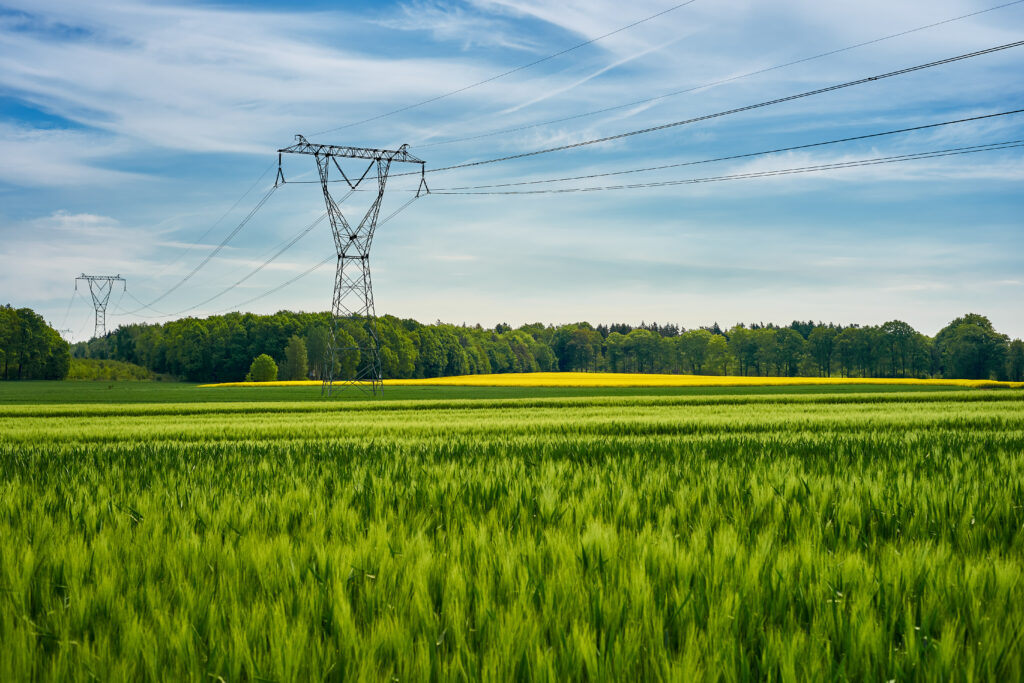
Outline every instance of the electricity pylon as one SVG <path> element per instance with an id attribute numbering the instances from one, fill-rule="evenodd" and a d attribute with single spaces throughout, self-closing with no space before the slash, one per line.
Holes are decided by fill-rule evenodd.
<path id="1" fill-rule="evenodd" d="M 106 335 L 106 310 L 114 283 L 120 281 L 126 290 L 126 281 L 118 275 L 112 276 L 105 276 L 87 275 L 83 274 L 75 279 L 75 288 L 77 292 L 78 280 L 85 280 L 88 284 L 95 312 L 94 339 Z"/>
<path id="2" fill-rule="evenodd" d="M 335 364 L 346 356 L 358 354 L 358 361 L 351 376 L 338 378 L 339 383 L 367 389 L 374 395 L 383 388 L 379 343 L 369 262 L 370 250 L 392 162 L 420 164 L 420 182 L 416 197 L 425 187 L 425 162 L 408 153 L 406 144 L 395 151 L 309 143 L 302 135 L 296 135 L 296 144 L 279 150 L 279 168 L 276 182 L 285 183 L 281 166 L 282 153 L 305 154 L 315 157 L 337 253 L 337 265 L 332 306 L 332 325 L 330 331 L 322 393 L 330 397 L 335 385 Z M 329 183 L 343 180 L 353 192 L 369 177 L 376 179 L 376 196 L 360 222 L 354 226 L 348 222 L 331 194 Z M 337 158 L 369 160 L 369 164 L 354 183 L 338 164 Z M 345 319 L 355 326 L 354 344 L 340 345 L 338 330 Z M 330 180 L 330 168 L 332 164 L 341 176 L 338 180 Z"/>

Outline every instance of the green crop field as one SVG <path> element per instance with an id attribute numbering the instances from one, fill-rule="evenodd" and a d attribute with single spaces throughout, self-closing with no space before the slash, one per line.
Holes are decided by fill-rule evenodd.
<path id="1" fill-rule="evenodd" d="M 0 680 L 383 681 L 464 680 L 1018 680 L 1024 671 L 1024 391 L 750 391 L 445 391 L 392 393 L 386 401 L 321 401 L 309 390 L 198 389 L 185 385 L 62 384 L 0 388 Z"/>

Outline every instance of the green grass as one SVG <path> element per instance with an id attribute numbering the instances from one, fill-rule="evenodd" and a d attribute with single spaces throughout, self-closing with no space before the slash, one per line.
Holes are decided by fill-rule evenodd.
<path id="1" fill-rule="evenodd" d="M 709 392 L 437 392 L 444 400 L 319 401 L 304 390 L 213 390 L 153 384 L 149 394 L 111 388 L 121 402 L 104 403 L 2 400 L 0 427 L 0 680 L 680 680 L 1017 680 L 1024 666 L 1024 391 L 887 392 Z"/>

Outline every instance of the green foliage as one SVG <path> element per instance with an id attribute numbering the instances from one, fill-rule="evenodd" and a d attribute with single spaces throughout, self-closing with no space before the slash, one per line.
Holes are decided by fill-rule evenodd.
<path id="1" fill-rule="evenodd" d="M 28 308 L 15 309 L 7 305 L 0 307 L 0 380 L 63 379 L 69 372 L 71 356 L 69 346 L 59 333 L 48 325 L 43 318 Z"/>
<path id="2" fill-rule="evenodd" d="M 376 320 L 383 378 L 423 378 L 454 375 L 546 371 L 591 371 L 797 376 L 1001 378 L 1007 371 L 1009 339 L 995 332 L 987 318 L 972 314 L 956 320 L 933 340 L 897 319 L 878 326 L 849 326 L 795 321 L 785 328 L 769 324 L 736 325 L 724 333 L 719 326 L 686 331 L 674 325 L 645 324 L 635 327 L 624 324 L 594 327 L 585 322 L 552 327 L 534 323 L 514 329 L 504 323 L 493 328 L 438 323 L 427 325 L 386 315 Z M 266 352 L 282 367 L 282 377 L 300 376 L 288 368 L 287 346 L 297 336 L 307 347 L 307 373 L 320 380 L 326 375 L 331 315 L 282 311 L 270 316 L 234 313 L 200 320 L 186 319 L 160 325 L 129 325 L 99 339 L 74 346 L 76 357 L 122 360 L 194 381 L 239 381 L 245 376 L 250 358 Z M 363 320 L 339 320 L 335 377 L 353 377 L 371 338 Z"/>
<path id="3" fill-rule="evenodd" d="M 344 329 L 339 327 L 335 332 L 335 348 L 333 378 L 350 379 L 355 377 L 361 357 L 359 346 L 355 338 Z"/>
<path id="4" fill-rule="evenodd" d="M 294 380 L 303 380 L 307 379 L 308 371 L 308 359 L 305 341 L 297 335 L 293 335 L 285 348 L 285 355 L 286 359 L 284 367 L 284 375 L 281 379 Z"/>
<path id="5" fill-rule="evenodd" d="M 248 381 L 261 382 L 272 381 L 277 380 L 278 368 L 272 357 L 266 354 L 261 354 L 252 361 L 247 378 Z"/>
<path id="6" fill-rule="evenodd" d="M 328 356 L 330 334 L 327 326 L 319 325 L 310 328 L 306 334 L 305 340 L 307 348 L 307 356 L 313 378 L 319 380 L 324 378 L 326 374 L 326 364 Z"/>
<path id="7" fill-rule="evenodd" d="M 941 357 L 943 376 L 971 379 L 996 379 L 1002 377 L 1009 338 L 994 331 L 991 323 L 986 317 L 976 314 L 969 314 L 953 321 L 936 336 L 935 342 Z"/>
<path id="8" fill-rule="evenodd" d="M 163 379 L 148 369 L 134 364 L 113 360 L 87 359 L 73 358 L 70 362 L 70 371 L 65 379 L 72 380 L 93 380 L 116 381 L 128 380 L 133 381 Z"/>
<path id="9" fill-rule="evenodd" d="M 1006 368 L 1006 379 L 1010 381 L 1024 381 L 1024 342 L 1020 339 L 1015 339 L 1009 346 L 1007 351 Z"/>
<path id="10" fill-rule="evenodd" d="M 0 406 L 0 680 L 723 680 L 1015 680 L 1024 668 L 1024 536 L 1020 503 L 1024 496 L 1024 392 L 1004 391 L 937 394 L 529 399 L 524 401 L 434 402 Z"/>

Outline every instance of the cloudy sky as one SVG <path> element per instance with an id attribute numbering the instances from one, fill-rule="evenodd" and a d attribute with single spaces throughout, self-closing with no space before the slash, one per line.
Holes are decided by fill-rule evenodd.
<path id="1" fill-rule="evenodd" d="M 80 340 L 92 332 L 92 311 L 82 292 L 73 297 L 75 275 L 120 273 L 128 284 L 111 299 L 109 325 L 226 311 L 327 310 L 331 301 L 333 263 L 308 273 L 333 252 L 328 223 L 321 223 L 253 276 L 246 277 L 317 219 L 324 208 L 315 173 L 312 157 L 285 158 L 287 180 L 216 256 L 182 283 L 273 187 L 278 150 L 300 133 L 315 142 L 390 149 L 404 143 L 432 169 L 574 143 L 740 107 L 1023 40 L 1024 2 L 969 0 L 835 3 L 812 0 L 698 0 L 606 37 L 599 37 L 673 7 L 676 1 L 518 0 L 305 3 L 300 11 L 282 3 L 0 0 L 0 302 L 32 307 Z M 377 311 L 432 322 L 674 322 L 683 326 L 805 319 L 873 324 L 901 318 L 929 335 L 963 312 L 986 313 L 1003 333 L 1024 337 L 1024 148 L 1017 147 L 810 173 L 587 192 L 532 194 L 443 194 L 457 188 L 591 175 L 711 159 L 1024 109 L 1023 46 L 866 84 L 683 126 L 539 156 L 428 174 L 432 195 L 415 201 L 378 231 L 372 258 Z M 593 187 L 730 176 L 1024 140 L 1024 113 L 847 143 L 639 173 L 502 188 L 512 191 Z M 412 197 L 413 178 L 395 177 L 381 215 L 385 217 Z M 601 39 L 470 89 L 410 108 L 596 38 Z M 358 219 L 368 196 L 356 192 L 342 208 Z"/>

